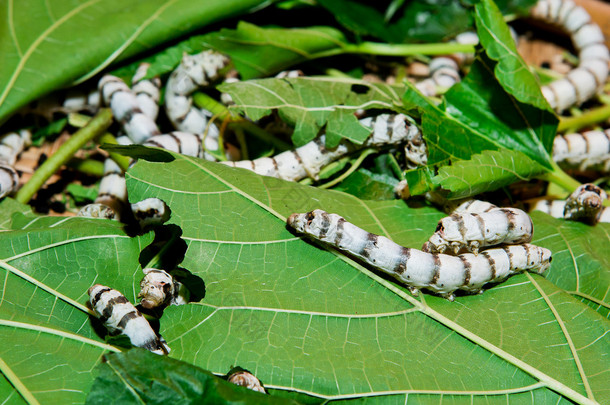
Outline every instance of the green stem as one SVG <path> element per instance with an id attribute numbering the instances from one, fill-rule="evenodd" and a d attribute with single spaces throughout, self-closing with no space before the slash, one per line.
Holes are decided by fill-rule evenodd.
<path id="1" fill-rule="evenodd" d="M 108 152 L 110 158 L 117 163 L 117 164 L 123 171 L 127 171 L 131 163 L 132 159 L 127 156 L 121 155 L 117 153 L 112 152 Z M 98 139 L 100 145 L 105 144 L 118 145 L 116 138 L 110 133 L 106 132 L 101 135 Z"/>
<path id="2" fill-rule="evenodd" d="M 237 127 L 234 129 L 237 140 L 238 141 L 241 153 L 241 159 L 243 160 L 247 160 L 249 159 L 249 155 L 248 150 L 246 139 L 243 128 L 239 127 Z"/>
<path id="3" fill-rule="evenodd" d="M 582 184 L 573 178 L 566 173 L 553 161 L 553 171 L 545 173 L 535 177 L 541 180 L 553 183 L 561 187 L 571 193 L 578 187 Z"/>
<path id="4" fill-rule="evenodd" d="M 200 92 L 195 92 L 193 95 L 193 100 L 196 106 L 211 112 L 213 116 L 218 116 L 218 119 L 222 121 L 228 116 L 232 115 L 229 109 L 223 104 L 219 102 L 210 96 L 204 93 Z"/>
<path id="5" fill-rule="evenodd" d="M 72 158 L 74 154 L 88 142 L 100 135 L 109 127 L 112 122 L 112 113 L 110 109 L 101 109 L 91 120 L 87 125 L 72 135 L 68 141 L 61 145 L 59 149 L 37 169 L 29 181 L 20 189 L 15 197 L 16 200 L 26 205 L 30 200 L 42 186 L 58 169 Z"/>
<path id="6" fill-rule="evenodd" d="M 366 157 L 376 152 L 376 149 L 366 149 L 361 152 L 360 156 L 356 159 L 348 170 L 343 173 L 338 177 L 331 181 L 319 186 L 319 188 L 323 189 L 327 189 L 334 186 L 342 181 L 354 172 L 362 163 Z"/>
<path id="7" fill-rule="evenodd" d="M 583 128 L 589 127 L 607 120 L 610 119 L 610 105 L 605 105 L 591 110 L 579 116 L 562 118 L 560 121 L 557 131 L 560 132 L 576 132 Z"/>
<path id="8" fill-rule="evenodd" d="M 445 43 L 419 44 L 391 44 L 371 42 L 362 42 L 358 44 L 346 44 L 341 47 L 311 55 L 316 58 L 338 55 L 346 53 L 379 55 L 386 56 L 399 56 L 424 55 L 443 55 L 455 53 L 475 53 L 475 46 L 470 44 L 460 44 L 455 42 Z"/>
<path id="9" fill-rule="evenodd" d="M 104 163 L 97 160 L 89 159 L 72 158 L 66 165 L 71 168 L 85 174 L 98 177 L 102 177 L 104 174 Z"/>

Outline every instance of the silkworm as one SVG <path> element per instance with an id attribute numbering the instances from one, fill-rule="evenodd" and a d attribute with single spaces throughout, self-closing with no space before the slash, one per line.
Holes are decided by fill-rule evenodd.
<path id="1" fill-rule="evenodd" d="M 136 97 L 136 101 L 142 112 L 152 119 L 153 121 L 156 120 L 158 113 L 159 107 L 161 80 L 157 77 L 149 79 L 144 79 L 150 67 L 150 63 L 141 63 L 138 67 L 132 79 L 132 90 Z"/>
<path id="2" fill-rule="evenodd" d="M 130 206 L 133 216 L 139 225 L 141 229 L 160 225 L 166 222 L 170 218 L 171 212 L 166 203 L 161 199 L 152 197 L 132 204 Z"/>
<path id="3" fill-rule="evenodd" d="M 6 133 L 0 140 L 0 198 L 1 198 L 17 190 L 19 183 L 19 176 L 14 166 L 18 156 L 31 142 L 31 132 L 28 130 L 21 130 L 17 132 Z"/>
<path id="4" fill-rule="evenodd" d="M 145 309 L 163 308 L 169 305 L 183 305 L 188 303 L 190 295 L 189 291 L 169 273 L 161 269 L 145 268 L 143 271 L 145 275 L 140 284 L 141 290 L 137 298 L 142 298 L 141 304 Z"/>
<path id="5" fill-rule="evenodd" d="M 496 208 L 480 214 L 465 212 L 455 213 L 440 220 L 434 234 L 430 238 L 422 247 L 422 251 L 432 253 L 443 253 L 448 249 L 452 250 L 455 255 L 461 251 L 466 250 L 478 255 L 480 248 L 504 244 L 519 244 L 531 242 L 533 234 L 533 224 L 529 215 L 520 209 L 512 208 Z"/>
<path id="6" fill-rule="evenodd" d="M 553 160 L 562 167 L 567 168 L 576 168 L 581 171 L 588 170 L 599 170 L 605 172 L 610 172 L 610 128 L 603 131 L 589 131 L 581 133 L 574 133 L 563 135 L 558 135 L 554 138 L 553 151 Z"/>
<path id="7" fill-rule="evenodd" d="M 184 55 L 180 64 L 169 77 L 166 87 L 165 106 L 168 117 L 179 131 L 206 134 L 205 143 L 205 149 L 212 150 L 218 150 L 219 129 L 213 124 L 208 122 L 208 112 L 195 107 L 190 96 L 194 91 L 201 87 L 208 86 L 211 82 L 219 77 L 221 70 L 228 66 L 230 61 L 226 56 L 214 51 L 207 51 L 192 55 Z M 205 157 L 214 160 L 211 155 Z"/>
<path id="8" fill-rule="evenodd" d="M 129 302 L 125 296 L 118 291 L 99 284 L 96 284 L 89 288 L 88 293 L 90 297 L 89 301 L 93 310 L 111 334 L 123 334 L 129 338 L 133 346 L 144 348 L 154 353 L 164 355 L 168 354 L 170 350 L 166 343 L 160 339 L 140 312 Z"/>
<path id="9" fill-rule="evenodd" d="M 449 88 L 461 80 L 458 63 L 454 59 L 447 57 L 437 57 L 432 59 L 429 65 L 430 73 L 430 77 L 423 80 L 415 84 L 415 87 L 424 95 L 428 97 L 433 97 L 439 95 L 438 88 Z"/>
<path id="10" fill-rule="evenodd" d="M 147 140 L 143 145 L 148 146 L 158 147 L 188 156 L 204 158 L 204 154 L 203 141 L 204 135 L 187 132 L 174 131 L 167 134 L 156 135 Z"/>
<path id="11" fill-rule="evenodd" d="M 306 177 L 317 179 L 321 168 L 333 161 L 357 149 L 369 147 L 380 147 L 386 145 L 394 145 L 411 141 L 415 139 L 421 139 L 421 133 L 415 125 L 410 123 L 407 117 L 401 114 L 385 114 L 372 118 L 365 118 L 359 121 L 364 125 L 372 129 L 371 134 L 362 145 L 356 145 L 345 139 L 341 141 L 337 147 L 330 149 L 325 146 L 325 134 L 306 144 L 293 150 L 285 151 L 273 157 L 268 157 L 251 160 L 232 162 L 220 162 L 230 166 L 247 169 L 261 175 L 279 178 L 291 181 L 297 181 Z"/>
<path id="12" fill-rule="evenodd" d="M 580 61 L 578 66 L 564 77 L 553 82 L 541 88 L 543 94 L 553 109 L 560 112 L 576 104 L 580 104 L 594 96 L 603 86 L 608 76 L 608 62 L 610 58 L 609 52 L 604 43 L 604 36 L 598 25 L 592 22 L 590 17 L 584 8 L 578 6 L 571 0 L 540 0 L 531 11 L 531 15 L 561 28 L 570 34 L 574 46 L 578 52 Z"/>
<path id="13" fill-rule="evenodd" d="M 114 210 L 108 206 L 104 204 L 100 203 L 93 203 L 85 206 L 78 211 L 77 216 L 91 218 L 97 218 L 108 219 L 112 220 L 116 218 L 116 214 Z"/>
<path id="14" fill-rule="evenodd" d="M 500 281 L 515 273 L 532 270 L 542 273 L 550 266 L 551 252 L 547 249 L 530 244 L 512 245 L 488 249 L 477 255 L 469 253 L 456 256 L 428 253 L 398 245 L 388 238 L 370 233 L 350 223 L 337 214 L 330 214 L 321 210 L 315 210 L 310 212 L 291 214 L 286 223 L 298 232 L 302 233 L 333 246 L 361 260 L 371 266 L 394 277 L 416 294 L 423 287 L 453 301 L 455 290 L 461 290 L 472 293 L 480 292 L 485 284 Z"/>
<path id="15" fill-rule="evenodd" d="M 119 78 L 111 75 L 105 75 L 100 80 L 98 86 L 104 102 L 106 105 L 110 106 L 115 119 L 120 122 L 127 135 L 134 143 L 139 144 L 144 142 L 152 136 L 160 134 L 160 131 L 152 118 L 143 112 L 133 91 Z"/>
<path id="16" fill-rule="evenodd" d="M 608 198 L 606 191 L 593 184 L 583 184 L 576 189 L 566 200 L 552 200 L 544 199 L 536 201 L 530 206 L 530 211 L 537 210 L 548 214 L 556 218 L 579 221 L 594 224 L 598 222 L 610 222 L 610 207 L 604 207 L 602 202 Z"/>
<path id="17" fill-rule="evenodd" d="M 240 370 L 229 374 L 227 381 L 231 383 L 236 385 L 245 387 L 252 390 L 265 394 L 267 393 L 265 389 L 262 385 L 259 379 L 249 372 L 245 370 Z"/>

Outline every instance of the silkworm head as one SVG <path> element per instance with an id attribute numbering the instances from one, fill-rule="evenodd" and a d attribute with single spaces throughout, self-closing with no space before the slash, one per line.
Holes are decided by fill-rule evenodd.
<path id="1" fill-rule="evenodd" d="M 294 228 L 297 232 L 301 233 L 305 232 L 305 222 L 306 224 L 305 217 L 306 214 L 293 213 L 287 220 L 287 223 L 290 227 Z"/>

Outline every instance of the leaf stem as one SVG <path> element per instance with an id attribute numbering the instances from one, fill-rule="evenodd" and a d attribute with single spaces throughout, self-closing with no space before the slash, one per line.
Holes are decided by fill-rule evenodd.
<path id="1" fill-rule="evenodd" d="M 362 163 L 366 157 L 376 152 L 376 149 L 366 149 L 361 152 L 359 157 L 355 160 L 349 169 L 333 180 L 319 186 L 318 188 L 325 189 L 332 187 L 342 181 L 354 172 Z"/>
<path id="2" fill-rule="evenodd" d="M 345 44 L 340 47 L 310 55 L 310 59 L 332 56 L 348 53 L 359 54 L 366 54 L 386 56 L 401 56 L 424 55 L 443 55 L 455 53 L 475 53 L 475 46 L 470 44 L 460 44 L 455 42 L 445 43 L 417 44 L 393 44 L 370 42 L 365 41 L 358 44 Z"/>
<path id="3" fill-rule="evenodd" d="M 607 120 L 610 118 L 610 104 L 608 104 L 591 110 L 579 116 L 561 118 L 557 131 L 560 132 L 576 132 L 584 128 L 589 127 Z"/>
<path id="4" fill-rule="evenodd" d="M 65 165 L 73 169 L 91 176 L 102 177 L 104 173 L 104 163 L 97 160 L 89 159 L 73 158 Z"/>
<path id="5" fill-rule="evenodd" d="M 556 162 L 552 162 L 553 171 L 549 172 L 536 176 L 538 179 L 556 184 L 557 185 L 570 192 L 572 192 L 582 184 L 573 178 L 566 173 L 558 166 Z"/>
<path id="6" fill-rule="evenodd" d="M 87 125 L 79 130 L 74 134 L 58 150 L 37 169 L 31 178 L 18 192 L 14 198 L 20 203 L 27 204 L 30 200 L 43 185 L 58 169 L 72 158 L 74 154 L 88 142 L 103 133 L 110 125 L 112 121 L 112 113 L 110 109 L 102 109 L 91 120 Z"/>
<path id="7" fill-rule="evenodd" d="M 30 391 L 22 382 L 19 378 L 13 371 L 6 363 L 1 357 L 0 360 L 0 371 L 7 379 L 16 390 L 23 398 L 28 404 L 33 405 L 38 405 L 40 404 Z"/>
<path id="8" fill-rule="evenodd" d="M 127 156 L 121 155 L 117 153 L 107 151 L 109 156 L 123 171 L 127 171 L 132 161 L 132 159 Z M 116 138 L 110 133 L 106 132 L 101 135 L 98 139 L 100 145 L 105 144 L 118 145 Z"/>

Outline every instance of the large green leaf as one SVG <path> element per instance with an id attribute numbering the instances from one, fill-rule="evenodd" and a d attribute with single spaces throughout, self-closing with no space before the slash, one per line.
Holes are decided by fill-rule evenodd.
<path id="1" fill-rule="evenodd" d="M 2 58 L 0 69 L 0 124 L 21 106 L 57 88 L 91 77 L 112 63 L 140 53 L 168 40 L 179 37 L 219 19 L 242 14 L 267 2 L 260 0 L 168 0 L 106 0 L 46 0 L 6 0 L 0 10 L 0 54 Z"/>
<path id="2" fill-rule="evenodd" d="M 610 342 L 604 338 L 610 328 L 608 320 L 540 275 L 519 274 L 479 295 L 460 296 L 453 303 L 431 295 L 411 296 L 405 288 L 370 271 L 342 255 L 294 235 L 284 226 L 287 215 L 319 207 L 342 215 L 362 227 L 410 247 L 418 247 L 429 237 L 442 214 L 430 208 L 411 209 L 401 201 L 363 201 L 347 194 L 310 188 L 187 157 L 176 156 L 176 161 L 161 164 L 141 161 L 127 174 L 130 194 L 133 199 L 155 196 L 166 200 L 172 209 L 171 222 L 182 227 L 188 248 L 183 266 L 206 280 L 207 297 L 200 303 L 168 308 L 162 320 L 162 332 L 173 349 L 171 356 L 220 374 L 233 365 L 250 369 L 271 388 L 297 391 L 329 399 L 356 399 L 364 397 L 405 402 L 406 398 L 424 403 L 443 401 L 465 403 L 480 400 L 492 403 L 554 403 L 569 399 L 581 403 L 609 402 L 610 394 L 606 389 L 608 368 L 604 357 L 610 348 Z M 557 230 L 543 236 L 536 220 L 536 239 L 544 247 Z M 555 261 L 548 275 L 570 270 L 564 260 Z"/>
<path id="3" fill-rule="evenodd" d="M 346 43 L 343 34 L 339 31 L 331 27 L 287 28 L 267 27 L 260 27 L 240 20 L 236 29 L 230 29 L 224 28 L 219 31 L 192 37 L 151 56 L 116 70 L 112 73 L 130 80 L 140 63 L 144 61 L 152 64 L 146 73 L 148 77 L 167 74 L 176 68 L 180 62 L 184 53 L 193 54 L 211 48 L 230 56 L 242 79 L 248 79 L 267 76 L 271 75 L 296 64 L 319 57 L 328 52 L 342 48 Z"/>
<path id="4" fill-rule="evenodd" d="M 297 146 L 303 145 L 317 136 L 321 128 L 326 125 L 327 146 L 331 147 L 336 146 L 343 137 L 357 143 L 362 143 L 370 134 L 370 130 L 359 123 L 353 112 L 359 109 L 366 108 L 397 109 L 400 104 L 400 94 L 404 91 L 404 87 L 384 84 L 374 84 L 358 80 L 318 77 L 289 79 L 261 79 L 220 85 L 219 90 L 230 94 L 235 103 L 233 108 L 248 115 L 252 120 L 257 120 L 271 113 L 272 110 L 278 110 L 281 118 L 295 127 L 292 139 Z"/>
<path id="5" fill-rule="evenodd" d="M 140 252 L 153 239 L 150 234 L 139 237 L 128 237 L 117 222 L 79 218 L 40 217 L 22 224 L 23 230 L 0 232 L 0 274 L 3 281 L 0 286 L 0 358 L 4 362 L 0 368 L 12 385 L 0 384 L 0 398 L 13 398 L 17 400 L 22 396 L 31 395 L 41 403 L 83 403 L 95 376 L 94 367 L 104 352 L 119 350 L 103 342 L 92 327 L 87 306 L 87 288 L 96 283 L 106 284 L 121 291 L 133 302 L 136 296 L 141 272 L 138 261 Z"/>
<path id="6" fill-rule="evenodd" d="M 232 384 L 202 369 L 186 363 L 153 354 L 143 349 L 135 349 L 126 353 L 106 355 L 103 363 L 99 366 L 100 375 L 96 380 L 87 399 L 87 405 L 107 405 L 110 392 L 115 402 L 122 404 L 190 404 L 209 405 L 254 404 L 296 404 L 298 403 L 276 398 Z"/>

